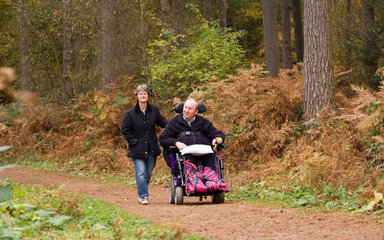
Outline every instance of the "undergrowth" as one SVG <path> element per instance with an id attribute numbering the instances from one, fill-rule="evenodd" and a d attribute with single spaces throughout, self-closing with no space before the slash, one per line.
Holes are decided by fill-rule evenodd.
<path id="1" fill-rule="evenodd" d="M 321 190 L 307 188 L 299 185 L 288 186 L 285 188 L 275 188 L 269 185 L 267 181 L 263 181 L 263 182 L 245 185 L 235 188 L 232 193 L 227 194 L 227 198 L 231 200 L 243 200 L 252 201 L 258 203 L 268 203 L 273 202 L 281 204 L 281 205 L 295 208 L 304 207 L 313 209 L 330 210 L 359 211 L 366 203 L 365 200 L 361 198 L 361 189 L 351 192 L 342 187 L 332 186 L 324 186 Z"/>
<path id="2" fill-rule="evenodd" d="M 203 115 L 211 120 L 217 128 L 223 130 L 227 137 L 225 143 L 224 155 L 226 180 L 231 187 L 239 186 L 266 181 L 273 181 L 276 189 L 284 189 L 288 186 L 301 186 L 305 189 L 313 189 L 318 195 L 327 186 L 344 189 L 348 192 L 358 192 L 364 198 L 370 198 L 373 192 L 384 192 L 384 130 L 383 111 L 384 87 L 375 93 L 358 86 L 344 86 L 342 90 L 337 83 L 338 76 L 346 77 L 344 73 L 336 71 L 335 96 L 335 108 L 322 111 L 316 120 L 306 120 L 303 115 L 302 102 L 303 78 L 300 65 L 290 70 L 282 70 L 278 78 L 273 79 L 265 75 L 265 71 L 261 66 L 253 65 L 250 69 L 242 70 L 222 81 L 212 82 L 196 87 L 190 96 L 204 102 L 209 110 Z M 55 168 L 84 173 L 128 173 L 133 180 L 133 164 L 126 156 L 126 143 L 120 132 L 120 122 L 125 111 L 135 104 L 135 100 L 129 96 L 133 96 L 134 88 L 130 87 L 129 79 L 121 78 L 116 84 L 115 91 L 107 94 L 98 91 L 79 96 L 67 107 L 43 103 L 22 107 L 20 115 L 10 115 L 7 121 L 0 122 L 0 145 L 13 145 L 7 156 L 15 159 L 24 154 L 33 152 L 39 161 L 55 161 Z M 162 113 L 169 118 L 173 115 L 170 98 L 155 101 L 151 100 L 161 108 Z M 159 172 L 158 184 L 162 184 L 167 178 L 168 170 L 160 157 L 155 172 Z M 2 112 L 3 117 L 8 113 Z"/>
<path id="3" fill-rule="evenodd" d="M 125 211 L 103 202 L 82 196 L 70 194 L 61 189 L 46 188 L 16 184 L 2 180 L 1 185 L 13 187 L 13 198 L 4 202 L 0 203 L 0 210 L 2 214 L 2 218 L 0 221 L 0 238 L 5 239 L 114 239 L 204 239 L 200 237 L 185 236 L 180 232 L 156 225 L 149 221 L 129 214 Z"/>

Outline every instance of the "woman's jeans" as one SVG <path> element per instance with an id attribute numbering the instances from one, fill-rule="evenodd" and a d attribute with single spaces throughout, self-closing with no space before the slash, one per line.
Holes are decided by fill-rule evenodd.
<path id="1" fill-rule="evenodd" d="M 133 159 L 134 163 L 136 182 L 137 187 L 138 191 L 138 196 L 141 198 L 147 197 L 149 196 L 148 189 L 148 184 L 150 181 L 152 174 L 154 168 L 156 163 L 156 159 L 153 155 L 149 155 L 147 159 Z"/>

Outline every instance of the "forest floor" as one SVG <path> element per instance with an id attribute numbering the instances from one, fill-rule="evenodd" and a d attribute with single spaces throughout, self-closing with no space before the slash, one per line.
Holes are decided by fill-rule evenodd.
<path id="1" fill-rule="evenodd" d="M 379 219 L 373 216 L 359 216 L 337 212 L 327 213 L 301 210 L 279 207 L 261 207 L 251 203 L 227 201 L 223 204 L 212 204 L 210 198 L 205 199 L 200 203 L 198 198 L 190 197 L 185 197 L 183 205 L 176 206 L 168 204 L 168 195 L 167 188 L 161 187 L 150 187 L 150 205 L 142 206 L 138 204 L 136 188 L 129 186 L 107 183 L 95 183 L 85 179 L 70 177 L 51 172 L 17 167 L 0 173 L 0 178 L 7 178 L 15 182 L 26 184 L 33 184 L 56 187 L 60 186 L 70 192 L 80 193 L 110 203 L 138 216 L 151 220 L 156 223 L 173 228 L 183 233 L 194 234 L 214 239 L 349 239 L 384 239 L 383 226 L 378 223 Z"/>

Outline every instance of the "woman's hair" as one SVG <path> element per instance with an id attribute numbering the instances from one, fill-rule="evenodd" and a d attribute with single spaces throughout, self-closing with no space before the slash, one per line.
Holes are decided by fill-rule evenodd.
<path id="1" fill-rule="evenodd" d="M 146 91 L 149 95 L 150 91 L 148 85 L 144 84 L 140 84 L 142 85 L 138 85 L 136 89 L 136 94 L 135 92 L 136 96 L 140 91 Z"/>

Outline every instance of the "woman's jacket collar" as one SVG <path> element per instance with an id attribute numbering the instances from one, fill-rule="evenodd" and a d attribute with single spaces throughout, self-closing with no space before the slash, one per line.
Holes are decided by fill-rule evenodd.
<path id="1" fill-rule="evenodd" d="M 136 113 L 140 113 L 141 111 L 139 105 L 139 103 L 138 100 L 135 106 L 135 108 L 134 108 Z M 150 112 L 152 111 L 152 107 L 151 104 L 150 104 L 147 102 L 146 112 Z"/>

